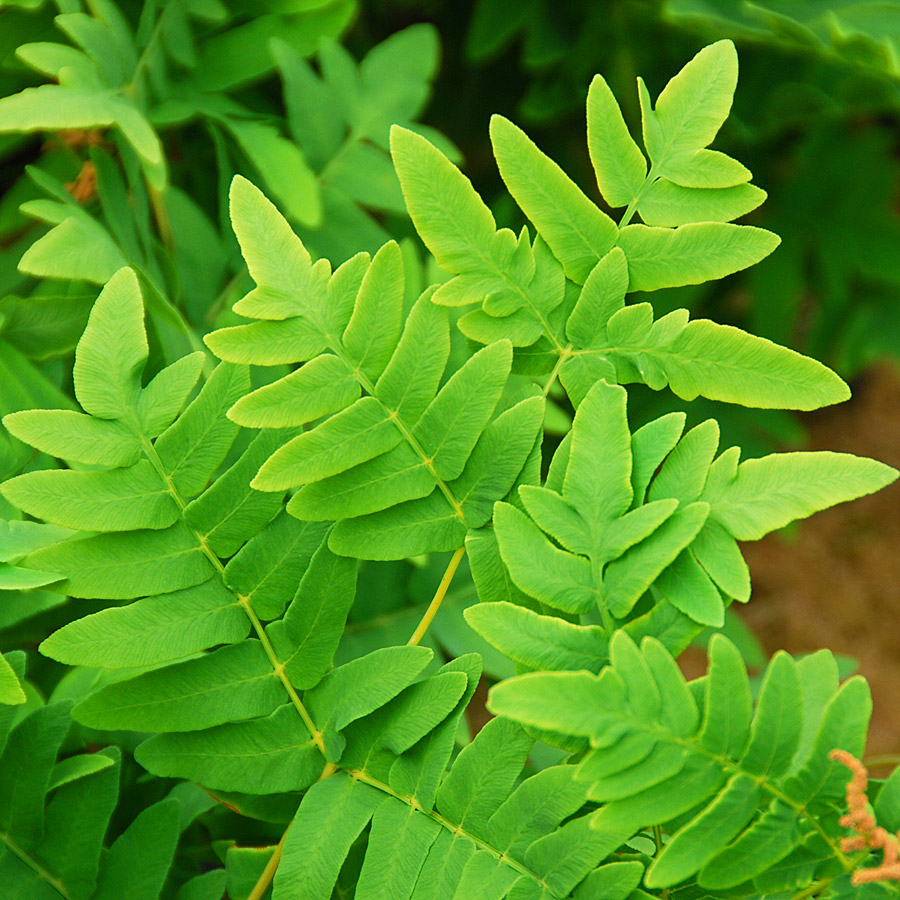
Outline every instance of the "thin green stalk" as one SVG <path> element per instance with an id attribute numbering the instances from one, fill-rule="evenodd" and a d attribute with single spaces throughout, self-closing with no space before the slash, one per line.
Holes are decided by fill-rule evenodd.
<path id="1" fill-rule="evenodd" d="M 284 843 L 290 828 L 290 823 L 289 823 L 264 869 L 250 893 L 247 896 L 246 900 L 260 900 L 271 883 L 277 870 L 282 854 Z"/>
<path id="2" fill-rule="evenodd" d="M 426 633 L 428 628 L 439 610 L 465 552 L 465 546 L 461 546 L 454 553 L 446 569 L 441 581 L 429 606 L 408 642 L 408 646 L 418 645 Z"/>

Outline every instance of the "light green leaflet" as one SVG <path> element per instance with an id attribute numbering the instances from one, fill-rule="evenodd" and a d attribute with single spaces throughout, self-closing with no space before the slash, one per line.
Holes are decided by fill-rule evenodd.
<path id="1" fill-rule="evenodd" d="M 640 312 L 625 307 L 626 292 L 648 291 L 718 279 L 759 262 L 778 246 L 778 237 L 759 228 L 731 223 L 763 202 L 766 193 L 748 183 L 750 172 L 724 154 L 707 149 L 729 112 L 738 70 L 732 43 L 724 41 L 702 50 L 662 91 L 655 110 L 642 103 L 650 167 L 626 128 L 618 106 L 602 77 L 594 78 L 588 98 L 588 145 L 601 191 L 611 206 L 628 206 L 617 227 L 515 124 L 495 115 L 490 134 L 500 172 L 512 196 L 538 232 L 533 244 L 526 228 L 518 237 L 496 226 L 492 215 L 463 174 L 443 154 L 417 134 L 397 127 L 392 133 L 392 152 L 410 215 L 438 265 L 454 276 L 436 291 L 433 302 L 450 306 L 479 305 L 460 319 L 460 327 L 471 340 L 486 344 L 507 337 L 515 347 L 531 347 L 527 371 L 533 375 L 557 370 L 575 406 L 599 377 L 622 383 L 641 381 L 658 390 L 667 386 L 687 400 L 699 396 L 757 407 L 811 409 L 848 398 L 849 392 L 839 377 L 816 361 L 742 331 L 703 320 L 690 322 L 684 309 L 654 322 L 652 307 L 644 303 Z M 568 290 L 581 289 L 574 309 L 561 305 Z M 637 212 L 644 224 L 629 224 Z"/>
<path id="2" fill-rule="evenodd" d="M 337 521 L 328 542 L 337 553 L 372 559 L 394 559 L 432 550 L 451 550 L 461 545 L 468 529 L 481 527 L 490 517 L 492 502 L 508 493 L 536 442 L 542 418 L 542 404 L 536 396 L 506 409 L 499 405 L 513 359 L 509 341 L 499 340 L 477 352 L 442 384 L 449 351 L 449 327 L 445 313 L 432 303 L 431 290 L 421 296 L 403 324 L 404 271 L 399 246 L 389 242 L 372 258 L 360 253 L 332 273 L 326 261 L 313 262 L 309 253 L 271 203 L 248 182 L 238 177 L 232 185 L 232 220 L 257 288 L 235 305 L 235 310 L 260 321 L 217 331 L 206 337 L 211 349 L 226 360 L 257 363 L 304 362 L 297 370 L 241 398 L 227 413 L 237 424 L 259 428 L 308 426 L 265 461 L 251 484 L 260 491 L 280 491 L 300 487 L 287 506 L 290 514 L 302 520 Z M 509 437 L 503 464 L 496 466 L 496 448 Z"/>

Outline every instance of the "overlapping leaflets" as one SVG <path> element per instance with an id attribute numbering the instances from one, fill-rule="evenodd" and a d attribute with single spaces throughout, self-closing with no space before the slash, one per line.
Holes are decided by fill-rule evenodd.
<path id="1" fill-rule="evenodd" d="M 648 897 L 847 897 L 866 855 L 840 847 L 845 773 L 827 751 L 862 752 L 870 703 L 862 678 L 839 687 L 833 656 L 773 657 L 754 701 L 739 651 L 720 635 L 709 643 L 709 675 L 687 683 L 674 659 L 702 629 L 722 627 L 727 605 L 750 598 L 749 572 L 738 547 L 796 519 L 883 487 L 898 475 L 884 464 L 839 453 L 781 453 L 741 462 L 738 447 L 719 452 L 719 426 L 710 419 L 685 432 L 685 414 L 671 413 L 631 431 L 624 382 L 761 406 L 809 408 L 846 398 L 846 385 L 823 365 L 748 334 L 676 311 L 657 319 L 649 302 L 625 304 L 628 292 L 716 278 L 761 259 L 778 239 L 732 220 L 762 199 L 743 166 L 709 147 L 729 111 L 737 73 L 733 47 L 725 41 L 701 51 L 652 103 L 640 82 L 646 155 L 631 136 L 604 80 L 590 86 L 588 145 L 607 206 L 627 208 L 617 225 L 514 125 L 497 117 L 490 129 L 502 177 L 538 234 L 501 229 L 463 175 L 422 136 L 395 129 L 392 148 L 407 202 L 422 238 L 452 278 L 411 298 L 398 244 L 352 256 L 333 270 L 246 179 L 232 182 L 231 219 L 255 288 L 233 306 L 249 322 L 213 331 L 204 340 L 222 362 L 177 353 L 145 313 L 134 260 L 127 196 L 140 205 L 142 180 L 111 179 L 112 161 L 97 152 L 103 208 L 117 237 L 92 260 L 59 262 L 106 284 L 76 345 L 72 385 L 80 408 L 18 410 L 3 419 L 14 438 L 37 449 L 27 472 L 0 485 L 5 501 L 36 521 L 0 522 L 0 624 L 52 609 L 65 623 L 40 643 L 40 652 L 70 668 L 46 703 L 24 676 L 24 653 L 0 656 L 0 884 L 22 900 L 218 900 L 222 897 L 320 900 L 644 900 Z M 291 119 L 319 116 L 303 150 L 321 167 L 337 147 L 380 172 L 389 121 L 418 111 L 435 65 L 429 30 L 416 29 L 373 51 L 359 68 L 332 44 L 319 48 L 320 78 L 285 41 L 240 63 L 234 83 L 277 62 L 289 87 Z M 494 718 L 470 742 L 464 717 L 483 672 L 459 609 L 473 629 L 520 668 L 489 694 Z M 38 174 L 56 202 L 31 209 L 57 225 L 30 263 L 54 266 L 53 246 L 86 246 L 94 219 L 76 214 L 58 184 Z M 105 837 L 118 793 L 119 751 L 78 752 L 102 730 L 121 733 L 130 801 L 143 809 L 114 841 Z M 575 408 L 574 422 L 542 474 L 543 401 L 558 376 Z M 252 159 L 277 158 L 283 148 L 268 125 L 246 121 L 231 130 Z M 475 589 L 450 596 L 455 622 L 420 647 L 466 554 Z M 434 580 L 437 590 L 405 645 L 397 645 L 398 622 L 418 619 L 406 582 Z M 184 829 L 207 810 L 211 853 L 177 851 Z M 459 326 L 478 345 L 451 349 L 450 306 L 474 305 Z M 277 170 L 275 195 L 296 222 L 291 206 L 305 188 Z M 160 270 L 136 264 L 151 306 L 162 302 Z M 896 778 L 876 800 L 882 822 L 895 820 Z M 342 145 L 341 129 L 315 104 L 335 102 L 354 131 Z M 346 169 L 330 198 L 359 198 Z M 397 68 L 414 74 L 408 94 L 391 95 Z M 382 183 L 381 208 L 400 209 L 395 185 Z M 311 2 L 297 8 L 337 16 L 345 4 Z M 366 566 L 357 603 L 357 560 L 417 560 Z M 229 73 L 209 59 L 203 78 L 228 84 Z M 454 550 L 444 573 L 421 555 Z M 259 33 L 290 16 L 271 14 Z M 184 780 L 164 792 L 160 778 Z"/>
<path id="2" fill-rule="evenodd" d="M 332 273 L 326 259 L 313 262 L 306 248 L 270 202 L 246 180 L 236 179 L 232 187 L 232 220 L 256 288 L 235 305 L 235 310 L 258 321 L 213 332 L 205 340 L 217 355 L 230 362 L 264 365 L 304 362 L 297 370 L 239 399 L 227 414 L 237 424 L 258 428 L 310 426 L 275 452 L 261 467 L 252 485 L 263 492 L 299 488 L 288 504 L 288 513 L 307 521 L 337 520 L 328 542 L 335 552 L 370 559 L 392 559 L 461 546 L 468 530 L 481 527 L 490 519 L 492 503 L 508 493 L 536 445 L 543 417 L 543 398 L 532 395 L 503 410 L 500 401 L 510 370 L 512 353 L 509 341 L 497 341 L 479 351 L 442 384 L 450 348 L 447 314 L 434 303 L 431 289 L 420 296 L 403 324 L 404 271 L 400 247 L 389 242 L 372 258 L 361 252 Z"/>
<path id="3" fill-rule="evenodd" d="M 392 153 L 412 220 L 440 266 L 454 277 L 438 289 L 432 301 L 451 306 L 481 305 L 460 319 L 460 328 L 473 340 L 484 344 L 507 337 L 517 348 L 530 348 L 518 365 L 534 373 L 556 371 L 576 406 L 594 380 L 641 381 L 658 390 L 667 385 L 684 400 L 702 396 L 749 406 L 806 409 L 846 399 L 850 394 L 839 377 L 817 362 L 758 337 L 705 320 L 691 321 L 683 309 L 655 321 L 649 303 L 625 308 L 625 293 L 700 283 L 752 266 L 774 250 L 779 238 L 757 227 L 730 223 L 762 202 L 765 193 L 747 183 L 751 175 L 740 163 L 707 148 L 727 116 L 736 82 L 737 62 L 733 45 L 725 40 L 702 50 L 666 87 L 652 110 L 641 82 L 644 136 L 650 167 L 626 128 L 617 103 L 600 75 L 593 80 L 588 101 L 588 143 L 600 189 L 610 206 L 628 206 L 618 225 L 518 128 L 501 117 L 494 117 L 490 133 L 500 172 L 509 190 L 538 233 L 533 244 L 526 229 L 516 238 L 508 229 L 497 230 L 492 215 L 462 173 L 422 137 L 397 127 L 392 134 Z M 636 211 L 645 224 L 629 224 Z"/>
<path id="4" fill-rule="evenodd" d="M 674 412 L 631 433 L 626 420 L 626 390 L 600 381 L 592 387 L 578 408 L 569 437 L 556 453 L 547 486 L 521 485 L 518 496 L 524 511 L 506 502 L 496 505 L 493 521 L 501 556 L 517 588 L 550 608 L 578 616 L 598 610 L 608 635 L 630 617 L 636 603 L 649 591 L 655 603 L 668 603 L 699 625 L 721 627 L 726 605 L 735 599 L 745 603 L 750 597 L 749 572 L 735 540 L 757 540 L 769 532 L 826 507 L 878 490 L 895 479 L 895 470 L 874 460 L 825 451 L 776 454 L 739 464 L 739 449 L 734 447 L 717 457 L 718 425 L 710 419 L 683 435 L 684 416 Z M 474 612 L 482 623 L 486 614 Z"/>
<path id="5" fill-rule="evenodd" d="M 837 665 L 826 650 L 797 661 L 780 652 L 770 662 L 754 707 L 743 661 L 735 646 L 719 635 L 711 641 L 709 674 L 688 684 L 669 653 L 651 637 L 638 646 L 621 631 L 611 641 L 611 664 L 598 676 L 584 672 L 531 673 L 494 687 L 488 703 L 494 712 L 524 724 L 589 739 L 591 747 L 576 769 L 575 780 L 586 786 L 588 799 L 601 804 L 590 825 L 601 834 L 629 836 L 644 827 L 676 821 L 669 840 L 643 878 L 646 888 L 667 888 L 693 878 L 706 890 L 719 891 L 740 886 L 765 893 L 794 890 L 811 882 L 814 874 L 835 857 L 850 868 L 833 835 L 822 825 L 840 804 L 847 780 L 840 764 L 828 758 L 829 749 L 838 746 L 858 755 L 863 748 L 872 703 L 865 680 L 856 676 L 838 689 Z"/>

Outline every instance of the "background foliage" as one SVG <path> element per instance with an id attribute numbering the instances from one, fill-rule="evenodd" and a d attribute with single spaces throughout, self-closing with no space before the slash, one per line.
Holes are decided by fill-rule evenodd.
<path id="1" fill-rule="evenodd" d="M 0 881 L 18 898 L 247 898 L 288 897 L 400 897 L 893 896 L 889 880 L 851 887 L 851 871 L 888 864 L 873 842 L 841 849 L 846 768 L 826 756 L 835 746 L 862 755 L 869 703 L 862 679 L 840 683 L 832 655 L 774 656 L 761 679 L 748 681 L 743 660 L 759 651 L 727 606 L 751 596 L 739 545 L 824 507 L 877 489 L 896 475 L 878 463 L 837 454 L 768 454 L 803 437 L 788 412 L 845 400 L 846 385 L 822 365 L 723 326 L 735 325 L 825 362 L 848 380 L 900 347 L 896 197 L 897 5 L 670 2 L 545 3 L 312 0 L 288 2 L 0 2 L 0 414 L 0 651 Z M 736 65 L 726 42 L 704 50 L 680 85 L 643 114 L 633 81 L 640 72 L 653 99 L 700 46 L 727 37 L 739 44 L 742 76 L 729 119 Z M 711 635 L 709 675 L 686 683 L 673 661 L 691 641 Z M 467 707 L 483 677 L 496 715 L 473 742 Z M 889 830 L 900 826 L 895 777 L 879 788 L 873 812 Z M 708 80 L 720 87 L 693 122 L 677 98 Z"/>

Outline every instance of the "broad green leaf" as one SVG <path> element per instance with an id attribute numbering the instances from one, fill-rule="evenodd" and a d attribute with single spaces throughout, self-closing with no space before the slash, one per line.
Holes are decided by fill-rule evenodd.
<path id="1" fill-rule="evenodd" d="M 424 138 L 405 128 L 394 126 L 391 131 L 391 152 L 410 215 L 420 236 L 441 267 L 454 274 L 471 269 L 485 258 L 494 242 L 496 226 L 492 215 L 467 178 L 436 148 Z"/>
<path id="2" fill-rule="evenodd" d="M 614 716 L 616 711 L 609 706 L 609 697 L 604 688 L 611 676 L 598 677 L 587 672 L 538 672 L 518 676 L 500 683 L 491 688 L 488 701 L 488 709 L 498 716 L 506 717 L 525 724 L 569 734 L 590 737 L 599 730 L 599 708 Z"/>
<path id="3" fill-rule="evenodd" d="M 115 669 L 150 666 L 183 658 L 218 644 L 230 644 L 243 640 L 251 630 L 249 620 L 232 593 L 222 586 L 220 579 L 214 578 L 202 584 L 169 594 L 147 597 L 127 606 L 112 607 L 76 620 L 51 634 L 40 646 L 42 653 L 67 665 Z"/>
<path id="4" fill-rule="evenodd" d="M 604 573 L 601 596 L 613 616 L 624 617 L 660 574 L 694 538 L 707 519 L 709 508 L 707 504 L 699 502 L 679 509 L 648 537 L 632 547 L 620 557 L 609 564 Z"/>
<path id="5" fill-rule="evenodd" d="M 94 304 L 87 326 L 76 350 L 73 376 L 76 396 L 85 411 L 102 419 L 121 419 L 132 415 L 138 400 L 141 374 L 148 355 L 148 346 L 143 324 L 143 305 L 137 279 L 132 269 L 121 269 L 110 280 Z"/>
<path id="6" fill-rule="evenodd" d="M 339 411 L 353 403 L 360 395 L 359 383 L 345 363 L 332 354 L 322 354 L 293 372 L 240 398 L 228 412 L 228 417 L 240 425 L 252 428 L 280 428 L 290 426 L 299 426 Z"/>
<path id="7" fill-rule="evenodd" d="M 285 633 L 292 646 L 292 656 L 284 662 L 285 670 L 296 688 L 305 689 L 314 686 L 329 670 L 345 625 L 347 614 L 355 597 L 357 561 L 334 555 L 324 541 L 311 559 L 294 598 L 283 618 Z"/>
<path id="8" fill-rule="evenodd" d="M 897 471 L 877 461 L 828 451 L 773 454 L 759 459 L 745 461 L 739 466 L 737 477 L 709 498 L 712 518 L 720 523 L 738 540 L 756 540 L 798 518 L 808 516 L 817 511 L 874 492 L 897 479 Z"/>
<path id="9" fill-rule="evenodd" d="M 143 810 L 125 831 L 120 835 L 103 859 L 95 900 L 114 900 L 126 896 L 139 900 L 155 900 L 162 890 L 172 864 L 179 836 L 179 804 L 172 799 L 166 799 Z"/>
<path id="10" fill-rule="evenodd" d="M 233 363 L 271 366 L 310 360 L 326 349 L 326 339 L 317 326 L 303 315 L 279 320 L 267 320 L 220 329 L 204 336 L 204 341 L 213 353 L 222 360 Z"/>
<path id="11" fill-rule="evenodd" d="M 446 480 L 452 480 L 460 475 L 479 437 L 492 414 L 508 377 L 512 360 L 512 347 L 508 341 L 501 341 L 484 348 L 471 357 L 448 381 L 422 415 L 413 431 L 413 435 L 426 454 L 437 477 Z"/>
<path id="12" fill-rule="evenodd" d="M 301 578 L 313 555 L 328 532 L 329 524 L 302 522 L 282 512 L 245 544 L 225 567 L 225 582 L 230 588 L 239 593 L 249 602 L 257 615 L 266 620 L 279 616 L 293 595 Z"/>
<path id="13" fill-rule="evenodd" d="M 332 533 L 329 544 L 334 552 L 362 559 L 393 560 L 416 556 L 425 553 L 455 550 L 464 544 L 467 528 L 460 515 L 439 490 L 435 490 L 429 496 L 364 516 L 340 521 Z"/>
<path id="14" fill-rule="evenodd" d="M 616 243 L 617 230 L 613 221 L 585 196 L 557 164 L 539 150 L 521 129 L 501 116 L 494 115 L 491 120 L 490 131 L 493 148 L 501 174 L 511 194 L 560 262 L 570 280 L 582 284 L 595 265 Z"/>
<path id="15" fill-rule="evenodd" d="M 31 515 L 57 525 L 88 531 L 123 531 L 142 528 L 159 529 L 172 525 L 179 517 L 179 510 L 161 477 L 145 459 L 133 466 L 103 471 L 50 470 L 27 473 L 4 483 L 2 487 L 3 495 L 21 509 Z"/>
<path id="16" fill-rule="evenodd" d="M 736 837 L 756 813 L 762 792 L 761 787 L 751 778 L 744 774 L 735 774 L 717 798 L 703 811 L 675 834 L 647 872 L 646 881 L 648 887 L 667 887 L 683 881 L 700 870 L 706 863 Z"/>
<path id="17" fill-rule="evenodd" d="M 194 731 L 225 723 L 270 714 L 284 699 L 284 689 L 273 672 L 271 662 L 258 641 L 244 641 L 202 656 L 107 685 L 78 704 L 73 713 L 75 720 L 91 727 L 109 730 L 158 731 Z"/>
<path id="18" fill-rule="evenodd" d="M 225 412 L 249 389 L 249 372 L 244 368 L 222 362 L 214 371 L 199 394 L 180 417 L 157 439 L 154 448 L 175 490 L 183 497 L 193 497 L 203 489 L 223 461 L 239 429 L 225 417 Z"/>
<path id="19" fill-rule="evenodd" d="M 628 131 L 618 104 L 604 78 L 599 74 L 594 76 L 589 89 L 587 103 L 587 139 L 590 156 L 600 190 L 607 203 L 613 207 L 626 206 L 636 198 L 643 185 L 647 170 L 646 160 Z"/>
<path id="20" fill-rule="evenodd" d="M 254 491 L 249 483 L 261 465 L 282 442 L 286 435 L 280 430 L 266 430 L 259 434 L 241 456 L 198 497 L 186 506 L 183 512 L 184 522 L 199 535 L 215 554 L 223 558 L 232 556 L 280 511 L 283 499 L 278 495 Z"/>
<path id="21" fill-rule="evenodd" d="M 628 225 L 620 231 L 618 245 L 626 254 L 629 270 L 629 290 L 634 291 L 651 291 L 663 288 L 695 284 L 718 279 L 756 264 L 770 254 L 780 244 L 780 239 L 770 232 L 755 227 L 713 222 L 685 224 L 675 229 L 656 228 L 644 225 Z"/>
<path id="22" fill-rule="evenodd" d="M 310 483 L 346 470 L 388 451 L 403 439 L 401 433 L 378 400 L 368 396 L 362 398 L 346 409 L 328 419 L 311 431 L 298 435 L 282 447 L 263 465 L 251 484 L 258 490 L 282 491 L 294 486 Z"/>
<path id="23" fill-rule="evenodd" d="M 402 422 L 416 422 L 434 397 L 447 363 L 450 350 L 450 337 L 447 311 L 431 303 L 431 291 L 426 291 L 417 300 L 410 312 L 396 350 L 376 385 L 376 394 L 389 410 L 393 410 Z"/>
<path id="24" fill-rule="evenodd" d="M 675 446 L 681 437 L 687 416 L 683 413 L 670 413 L 644 425 L 632 434 L 632 453 L 633 459 L 632 480 L 635 502 L 643 502 L 646 489 L 661 463 Z"/>
<path id="25" fill-rule="evenodd" d="M 737 55 L 732 41 L 723 40 L 705 47 L 670 80 L 657 99 L 655 110 L 655 118 L 663 139 L 662 151 L 658 156 L 651 151 L 652 161 L 660 166 L 659 175 L 666 175 L 664 160 L 687 151 L 705 148 L 712 142 L 730 112 L 738 71 Z"/>
<path id="26" fill-rule="evenodd" d="M 533 485 L 522 485 L 519 490 L 519 496 L 529 515 L 541 529 L 551 535 L 566 549 L 573 553 L 588 556 L 593 548 L 590 529 L 586 520 L 556 492 Z"/>
<path id="27" fill-rule="evenodd" d="M 701 222 L 730 222 L 743 216 L 762 204 L 766 198 L 766 192 L 753 185 L 741 184 L 730 187 L 709 189 L 705 188 L 683 187 L 665 179 L 659 179 L 651 184 L 641 196 L 637 209 L 644 223 L 649 226 L 672 227 Z"/>
<path id="28" fill-rule="evenodd" d="M 747 678 L 746 668 L 737 648 L 721 635 L 715 635 L 710 642 L 708 649 L 709 665 L 704 706 L 705 714 L 699 737 L 700 745 L 712 753 L 736 759 L 742 756 L 746 748 L 751 723 L 752 705 Z"/>
<path id="29" fill-rule="evenodd" d="M 518 724 L 496 717 L 485 725 L 475 740 L 461 751 L 440 788 L 436 800 L 436 808 L 445 818 L 476 835 L 484 834 L 491 815 L 510 793 L 533 746 L 534 742 Z"/>
<path id="30" fill-rule="evenodd" d="M 665 165 L 665 179 L 683 187 L 692 188 L 719 189 L 733 187 L 751 181 L 751 173 L 746 167 L 736 160 L 716 150 L 701 149 L 674 155 L 667 159 Z"/>
<path id="31" fill-rule="evenodd" d="M 207 787 L 256 794 L 270 794 L 304 789 L 313 783 L 320 773 L 323 761 L 297 711 L 289 702 L 267 717 L 236 723 L 230 723 L 197 732 L 158 735 L 141 744 L 135 752 L 136 760 L 153 774 L 163 777 L 178 777 L 196 781 Z"/>
<path id="32" fill-rule="evenodd" d="M 709 469 L 718 448 L 720 433 L 718 423 L 714 419 L 708 419 L 688 431 L 668 455 L 650 485 L 648 500 L 653 501 L 665 498 L 675 498 L 685 505 L 700 498 L 707 480 Z"/>
<path id="33" fill-rule="evenodd" d="M 749 569 L 741 551 L 734 539 L 724 527 L 713 519 L 709 519 L 691 544 L 691 551 L 712 579 L 723 592 L 741 602 L 748 602 L 751 588 Z"/>
<path id="34" fill-rule="evenodd" d="M 84 280 L 97 284 L 106 284 L 127 262 L 125 256 L 104 227 L 91 217 L 74 214 L 65 219 L 28 247 L 19 262 L 20 270 L 36 277 L 43 278 Z M 29 207 L 25 205 L 23 212 L 30 213 Z"/>
<path id="35" fill-rule="evenodd" d="M 275 876 L 275 889 L 282 900 L 330 900 L 339 873 L 351 846 L 369 822 L 377 808 L 386 800 L 386 796 L 378 790 L 343 773 L 337 774 L 313 786 L 304 797 L 285 842 L 282 858 Z"/>
<path id="36" fill-rule="evenodd" d="M 159 372 L 142 391 L 138 404 L 137 413 L 145 433 L 151 437 L 155 437 L 168 428 L 184 407 L 200 376 L 206 355 L 199 351 L 180 358 Z"/>
<path id="37" fill-rule="evenodd" d="M 178 590 L 202 583 L 213 574 L 212 566 L 191 532 L 181 522 L 162 530 L 103 534 L 65 541 L 35 552 L 28 557 L 28 566 L 62 574 L 67 579 L 57 587 L 72 596 L 88 598 L 126 599 Z"/>
<path id="38" fill-rule="evenodd" d="M 741 766 L 747 772 L 772 779 L 784 774 L 790 765 L 798 746 L 802 724 L 802 720 L 796 713 L 802 702 L 802 689 L 793 659 L 784 652 L 779 652 L 772 659 L 767 668 L 757 703 L 757 710 L 752 724 L 749 744 L 741 759 Z"/>
<path id="39" fill-rule="evenodd" d="M 719 590 L 688 549 L 681 552 L 676 558 L 660 575 L 654 584 L 663 599 L 698 623 L 707 626 L 717 628 L 723 626 L 725 619 L 725 607 Z"/>
<path id="40" fill-rule="evenodd" d="M 0 562 L 0 590 L 9 591 L 9 590 L 22 591 L 51 584 L 57 581 L 62 577 L 52 573 L 42 572 L 38 570 L 22 568 Z"/>
<path id="41" fill-rule="evenodd" d="M 597 626 L 582 626 L 571 624 L 557 617 L 542 615 L 508 602 L 485 602 L 468 607 L 463 614 L 474 630 L 505 655 L 516 662 L 529 668 L 556 671 L 569 671 L 585 669 L 596 674 L 608 663 L 608 644 L 602 629 Z"/>
<path id="42" fill-rule="evenodd" d="M 494 523 L 502 557 L 515 584 L 527 594 L 557 609 L 572 613 L 584 613 L 597 603 L 597 594 L 592 575 L 591 564 L 586 558 L 568 553 L 553 546 L 527 516 L 509 504 L 499 503 L 495 506 Z"/>
<path id="43" fill-rule="evenodd" d="M 321 201 L 318 182 L 299 146 L 281 135 L 275 128 L 267 124 L 230 118 L 225 121 L 241 148 L 262 176 L 271 192 L 283 205 L 289 216 L 304 225 L 314 227 L 320 224 L 322 215 Z"/>
<path id="44" fill-rule="evenodd" d="M 43 410 L 35 409 L 16 412 L 4 417 L 3 424 L 14 436 L 47 454 L 62 459 L 90 465 L 129 466 L 137 462 L 141 453 L 139 438 L 117 422 L 92 417 L 70 410 Z"/>
<path id="45" fill-rule="evenodd" d="M 0 653 L 0 704 L 15 705 L 25 703 L 27 699 L 17 676 L 13 668 L 4 656 Z"/>
<path id="46" fill-rule="evenodd" d="M 64 702 L 39 707 L 24 718 L 13 728 L 0 758 L 0 826 L 5 834 L 12 836 L 19 847 L 28 850 L 38 845 L 42 836 L 44 824 L 44 802 L 58 751 L 70 725 L 69 712 L 72 704 Z"/>
<path id="47" fill-rule="evenodd" d="M 323 521 L 336 520 L 364 515 L 386 509 L 408 500 L 424 497 L 434 491 L 436 479 L 420 455 L 406 443 L 402 443 L 382 455 L 343 472 L 304 486 L 292 497 L 287 507 L 290 514 L 302 519 Z"/>
<path id="48" fill-rule="evenodd" d="M 840 377 L 817 361 L 757 336 L 748 334 L 734 327 L 699 319 L 689 323 L 666 350 L 665 370 L 671 389 L 680 397 L 690 401 L 701 393 L 708 398 L 755 407 L 809 410 L 840 402 L 849 397 L 849 389 Z"/>
<path id="49" fill-rule="evenodd" d="M 605 326 L 610 317 L 624 306 L 629 277 L 626 257 L 620 248 L 616 247 L 611 250 L 592 268 L 585 281 L 578 300 L 566 324 L 566 333 L 569 339 L 580 348 L 590 348 L 602 341 L 606 333 Z"/>
<path id="50" fill-rule="evenodd" d="M 401 332 L 404 283 L 403 259 L 399 246 L 393 241 L 384 245 L 375 256 L 362 281 L 353 314 L 343 334 L 343 345 L 351 360 L 366 377 L 374 381 L 382 374 L 395 349 Z"/>
<path id="51" fill-rule="evenodd" d="M 572 426 L 572 441 L 562 496 L 577 509 L 593 529 L 623 515 L 632 501 L 631 474 L 631 439 L 626 416 L 626 391 L 621 387 L 599 382 L 589 392 L 579 407 Z M 603 447 L 603 465 L 597 465 L 597 447 Z"/>
<path id="52" fill-rule="evenodd" d="M 259 286 L 236 305 L 238 313 L 273 319 L 285 319 L 308 312 L 310 299 L 318 297 L 327 276 L 327 266 L 314 266 L 306 248 L 274 206 L 254 185 L 241 176 L 235 176 L 230 189 L 231 220 L 251 276 Z"/>

